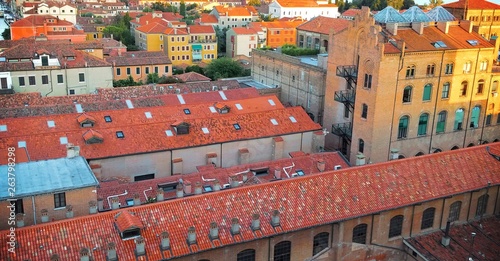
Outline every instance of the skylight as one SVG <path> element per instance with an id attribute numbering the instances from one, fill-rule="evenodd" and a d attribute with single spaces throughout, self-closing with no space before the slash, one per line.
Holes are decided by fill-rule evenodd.
<path id="1" fill-rule="evenodd" d="M 179 101 L 181 104 L 185 104 L 185 102 L 182 96 L 183 95 L 178 94 L 180 95 L 177 95 L 177 97 Z"/>
<path id="2" fill-rule="evenodd" d="M 124 134 L 123 131 L 117 131 L 116 133 L 116 137 L 119 138 L 124 138 Z"/>
<path id="3" fill-rule="evenodd" d="M 190 115 L 191 114 L 190 109 L 187 108 L 183 110 L 186 115 Z"/>
<path id="4" fill-rule="evenodd" d="M 227 97 L 225 95 L 223 91 L 219 91 L 219 94 L 223 100 L 227 100 Z"/>
<path id="5" fill-rule="evenodd" d="M 152 116 L 151 112 L 145 112 L 145 114 L 146 118 L 151 119 L 152 117 Z"/>
<path id="6" fill-rule="evenodd" d="M 79 113 L 83 113 L 83 110 L 81 104 L 75 104 L 76 111 Z"/>
<path id="7" fill-rule="evenodd" d="M 236 130 L 240 130 L 241 128 L 241 127 L 238 123 L 234 123 L 233 125 Z"/>
<path id="8" fill-rule="evenodd" d="M 0 125 L 0 132 L 4 132 L 7 131 L 7 125 Z"/>
<path id="9" fill-rule="evenodd" d="M 272 124 L 274 125 L 278 125 L 278 123 L 275 119 L 271 119 Z"/>
<path id="10" fill-rule="evenodd" d="M 293 116 L 289 116 L 289 120 L 290 119 L 292 123 L 296 123 L 297 121 Z"/>
<path id="11" fill-rule="evenodd" d="M 105 122 L 109 122 L 107 123 L 112 122 L 112 120 L 111 116 L 104 116 L 104 118 Z"/>
<path id="12" fill-rule="evenodd" d="M 216 111 L 215 107 L 211 106 L 209 108 L 212 113 L 217 113 L 217 109 Z"/>
<path id="13" fill-rule="evenodd" d="M 468 43 L 473 46 L 477 46 L 478 45 L 478 41 L 476 40 L 467 40 Z"/>
<path id="14" fill-rule="evenodd" d="M 298 175 L 299 176 L 303 176 L 306 174 L 302 171 L 304 170 L 298 169 L 297 168 L 296 172 Z"/>
<path id="15" fill-rule="evenodd" d="M 129 109 L 133 109 L 134 107 L 131 100 L 127 100 L 125 101 L 127 105 L 127 106 Z"/>
<path id="16" fill-rule="evenodd" d="M 63 145 L 68 144 L 68 138 L 66 137 L 60 137 L 60 144 Z"/>
<path id="17" fill-rule="evenodd" d="M 18 148 L 26 148 L 26 141 L 19 141 L 18 144 Z"/>
<path id="18" fill-rule="evenodd" d="M 242 110 L 243 109 L 241 105 L 241 104 L 236 103 L 235 105 L 238 110 Z"/>
<path id="19" fill-rule="evenodd" d="M 271 106 L 275 106 L 276 105 L 274 101 L 271 99 L 268 100 L 268 101 Z"/>
<path id="20" fill-rule="evenodd" d="M 168 137 L 169 137 L 173 136 L 173 132 L 170 130 L 166 130 L 165 132 Z"/>
<path id="21" fill-rule="evenodd" d="M 208 134 L 209 132 L 208 128 L 204 127 L 203 126 L 202 130 L 204 134 Z"/>
<path id="22" fill-rule="evenodd" d="M 447 45 L 442 41 L 437 41 L 433 43 L 433 46 L 436 48 L 447 48 Z"/>
<path id="23" fill-rule="evenodd" d="M 51 128 L 55 127 L 55 122 L 53 121 L 47 121 L 47 124 L 49 128 Z"/>

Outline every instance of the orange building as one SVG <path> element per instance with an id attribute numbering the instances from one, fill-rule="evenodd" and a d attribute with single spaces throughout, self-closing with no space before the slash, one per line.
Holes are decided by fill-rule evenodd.
<path id="1" fill-rule="evenodd" d="M 69 39 L 73 42 L 84 42 L 86 39 L 85 31 L 76 29 L 72 23 L 64 20 L 61 20 L 56 17 L 49 15 L 37 15 L 35 16 L 31 16 L 17 21 L 11 24 L 11 39 L 16 40 L 24 38 L 44 36 L 49 40 L 64 40 Z"/>
<path id="2" fill-rule="evenodd" d="M 269 47 L 274 48 L 287 44 L 296 45 L 296 28 L 306 21 L 274 21 L 272 22 L 253 22 L 249 25 L 258 32 L 260 31 L 264 33 L 259 35 L 259 40 L 259 44 L 264 44 Z M 264 39 L 260 38 L 261 35 L 264 35 Z"/>

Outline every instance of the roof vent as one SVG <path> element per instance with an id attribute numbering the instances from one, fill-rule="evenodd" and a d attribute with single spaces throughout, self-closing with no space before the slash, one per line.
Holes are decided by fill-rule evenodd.
<path id="1" fill-rule="evenodd" d="M 165 231 L 163 232 L 162 232 L 160 236 L 161 236 L 161 244 L 160 246 L 162 250 L 166 250 L 170 249 L 170 246 L 169 233 Z"/>
<path id="2" fill-rule="evenodd" d="M 219 237 L 219 235 L 218 226 L 216 222 L 211 222 L 210 225 L 209 236 L 211 240 L 218 239 Z"/>
<path id="3" fill-rule="evenodd" d="M 187 242 L 189 245 L 196 244 L 196 232 L 195 227 L 192 226 L 188 228 L 188 233 Z"/>
<path id="4" fill-rule="evenodd" d="M 255 231 L 256 230 L 260 230 L 260 215 L 256 213 L 252 215 L 252 218 L 251 229 Z"/>
<path id="5" fill-rule="evenodd" d="M 202 186 L 200 182 L 198 180 L 195 184 L 194 193 L 196 195 L 202 194 Z"/>
<path id="6" fill-rule="evenodd" d="M 116 244 L 113 242 L 109 242 L 107 245 L 107 261 L 116 261 L 118 260 L 116 250 Z"/>
<path id="7" fill-rule="evenodd" d="M 184 196 L 183 185 L 179 183 L 176 188 L 176 197 L 178 198 L 182 198 Z"/>
<path id="8" fill-rule="evenodd" d="M 174 129 L 177 135 L 189 134 L 189 128 L 190 124 L 182 121 L 177 121 L 179 122 L 176 122 L 171 125 Z"/>
<path id="9" fill-rule="evenodd" d="M 218 191 L 221 190 L 221 186 L 219 180 L 216 179 L 214 182 L 213 187 L 214 191 Z"/>
<path id="10" fill-rule="evenodd" d="M 339 170 L 343 167 L 340 165 L 335 165 L 334 168 L 334 170 Z"/>
<path id="11" fill-rule="evenodd" d="M 80 147 L 78 146 L 74 146 L 73 144 L 69 143 L 66 145 L 67 153 L 67 158 L 71 158 L 78 157 L 79 155 Z"/>
<path id="12" fill-rule="evenodd" d="M 278 210 L 273 210 L 271 218 L 271 225 L 274 227 L 280 226 L 280 214 Z"/>
<path id="13" fill-rule="evenodd" d="M 135 238 L 136 250 L 136 255 L 141 256 L 141 255 L 145 255 L 145 241 L 143 237 L 142 236 L 138 236 L 140 237 Z"/>
<path id="14" fill-rule="evenodd" d="M 320 172 L 324 172 L 325 170 L 326 165 L 325 161 L 321 160 L 319 161 L 317 161 L 317 167 Z"/>
<path id="15" fill-rule="evenodd" d="M 89 261 L 90 259 L 90 255 L 89 257 L 90 252 L 88 248 L 82 247 L 79 252 L 80 257 L 80 261 Z"/>
<path id="16" fill-rule="evenodd" d="M 231 223 L 232 223 L 231 228 L 231 234 L 234 235 L 239 234 L 240 232 L 240 228 L 239 219 L 235 217 L 236 218 L 232 218 Z"/>

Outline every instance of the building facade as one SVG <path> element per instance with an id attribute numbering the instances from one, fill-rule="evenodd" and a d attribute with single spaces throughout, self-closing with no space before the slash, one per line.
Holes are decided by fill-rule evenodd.
<path id="1" fill-rule="evenodd" d="M 325 109 L 325 126 L 332 126 L 332 132 L 327 139 L 327 145 L 346 154 L 352 162 L 365 157 L 370 162 L 380 162 L 389 160 L 399 151 L 398 157 L 408 157 L 483 144 L 500 140 L 498 83 L 499 79 L 493 62 L 498 52 L 498 45 L 490 43 L 480 36 L 472 32 L 472 24 L 466 21 L 456 22 L 441 21 L 433 24 L 427 24 L 423 22 L 413 22 L 406 26 L 389 23 L 380 26 L 370 17 L 369 10 L 365 8 L 353 27 L 333 35 L 329 54 Z M 354 44 L 345 45 L 346 41 Z"/>
<path id="2" fill-rule="evenodd" d="M 252 6 L 237 6 L 233 7 L 227 6 L 223 6 L 219 5 L 214 7 L 210 14 L 214 15 L 218 19 L 218 28 L 230 28 L 246 26 L 251 22 L 255 22 L 259 17 L 257 10 Z"/>
<path id="3" fill-rule="evenodd" d="M 252 50 L 259 46 L 258 32 L 252 28 L 242 27 L 236 27 L 234 28 L 230 28 L 226 33 L 226 56 L 233 58 L 242 55 L 250 58 Z"/>
<path id="4" fill-rule="evenodd" d="M 86 38 L 85 32 L 83 30 L 75 28 L 74 24 L 68 21 L 63 20 L 51 15 L 32 15 L 17 21 L 11 24 L 11 40 L 18 40 L 23 38 L 38 37 L 44 37 L 50 40 L 62 40 L 71 39 L 72 42 L 83 42 Z"/>
<path id="5" fill-rule="evenodd" d="M 338 11 L 338 7 L 334 4 L 329 4 L 329 1 L 323 0 L 309 0 L 305 1 L 299 0 L 275 0 L 269 4 L 269 14 L 273 17 L 279 18 L 290 17 L 301 17 L 302 19 L 309 20 L 317 16 L 324 16 L 334 18 L 338 17 L 340 14 Z"/>
<path id="6" fill-rule="evenodd" d="M 320 53 L 328 53 L 329 39 L 330 31 L 336 33 L 346 29 L 349 23 L 344 19 L 324 17 L 325 16 L 318 16 L 309 21 L 302 24 L 297 27 L 297 38 L 296 42 L 298 47 L 304 48 L 315 49 L 320 51 Z"/>
<path id="7" fill-rule="evenodd" d="M 106 61 L 113 66 L 113 81 L 125 80 L 131 77 L 137 82 L 141 81 L 146 84 L 149 74 L 157 73 L 159 77 L 165 76 L 167 77 L 172 75 L 172 65 L 167 55 L 161 51 L 154 52 L 144 51 L 139 51 L 135 52 L 127 52 L 121 53 L 117 56 L 111 56 L 106 58 Z"/>
<path id="8" fill-rule="evenodd" d="M 500 34 L 500 5 L 484 0 L 466 1 L 462 0 L 445 4 L 441 6 L 459 19 L 468 20 L 472 22 L 474 27 L 474 31 L 478 33 L 484 38 L 488 39 L 497 38 Z"/>

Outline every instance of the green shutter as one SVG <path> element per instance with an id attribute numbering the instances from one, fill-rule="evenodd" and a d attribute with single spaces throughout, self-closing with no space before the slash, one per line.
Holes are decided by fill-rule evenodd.
<path id="1" fill-rule="evenodd" d="M 432 85 L 428 84 L 424 87 L 423 101 L 427 101 L 430 100 L 431 96 Z"/>

